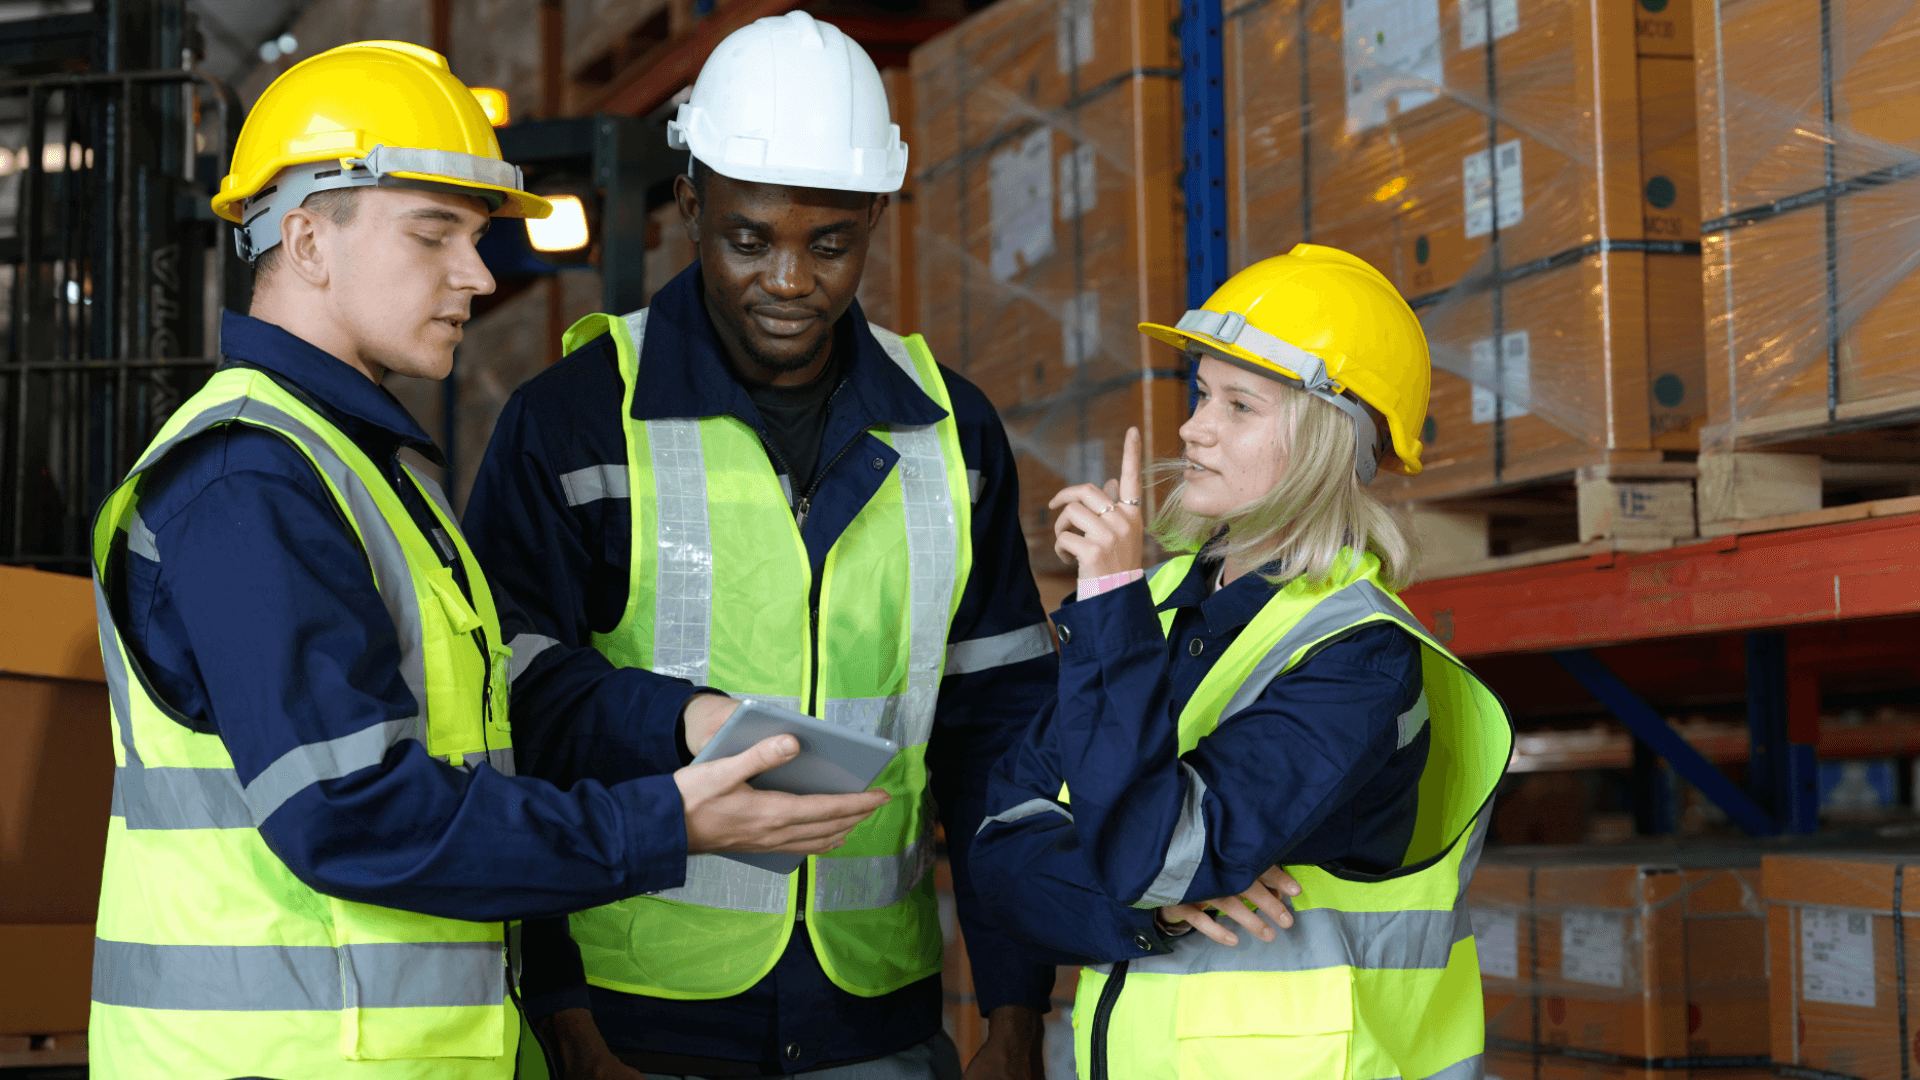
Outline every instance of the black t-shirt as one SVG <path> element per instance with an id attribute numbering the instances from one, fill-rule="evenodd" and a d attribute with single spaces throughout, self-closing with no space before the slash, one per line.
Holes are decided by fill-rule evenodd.
<path id="1" fill-rule="evenodd" d="M 836 324 L 828 364 L 816 378 L 807 383 L 790 387 L 762 384 L 732 372 L 746 390 L 765 425 L 765 438 L 776 455 L 777 463 L 788 469 L 795 502 L 809 490 L 818 468 L 830 400 L 844 379 L 852 349 L 849 321 L 843 318 Z"/>

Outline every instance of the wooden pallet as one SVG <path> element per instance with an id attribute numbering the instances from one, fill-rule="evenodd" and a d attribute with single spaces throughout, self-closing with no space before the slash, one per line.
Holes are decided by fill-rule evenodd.
<path id="1" fill-rule="evenodd" d="M 47 1035 L 0 1035 L 0 1069 L 33 1068 L 63 1066 L 85 1066 L 88 1062 L 86 1032 L 70 1032 Z"/>

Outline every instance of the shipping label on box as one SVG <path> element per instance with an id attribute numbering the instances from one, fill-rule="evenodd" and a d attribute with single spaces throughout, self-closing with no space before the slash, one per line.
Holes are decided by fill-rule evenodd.
<path id="1" fill-rule="evenodd" d="M 1497 219 L 1498 228 L 1506 229 L 1518 224 L 1524 216 L 1522 153 L 1520 139 L 1500 143 L 1496 150 L 1498 169 L 1493 168 L 1489 152 L 1484 150 L 1466 156 L 1463 160 L 1464 231 L 1469 238 L 1490 234 Z"/>
<path id="2" fill-rule="evenodd" d="M 1059 219 L 1067 222 L 1097 207 L 1096 147 L 1091 143 L 1082 143 L 1068 153 L 1061 155 L 1058 162 Z"/>
<path id="3" fill-rule="evenodd" d="M 1460 46 L 1463 50 L 1484 46 L 1487 41 L 1488 22 L 1490 17 L 1494 39 L 1504 38 L 1519 29 L 1518 0 L 1492 0 L 1490 13 L 1487 0 L 1460 0 Z"/>
<path id="4" fill-rule="evenodd" d="M 1053 182 L 1052 132 L 1044 126 L 1018 141 L 1013 147 L 994 155 L 989 164 L 991 223 L 990 270 L 997 280 L 1007 281 L 1020 272 L 1022 260 L 1030 267 L 1055 251 L 1052 228 Z"/>
<path id="5" fill-rule="evenodd" d="M 1070 368 L 1077 367 L 1096 354 L 1100 346 L 1100 308 L 1098 291 L 1089 290 L 1066 302 L 1063 309 L 1062 328 L 1063 363 Z"/>
<path id="6" fill-rule="evenodd" d="M 1472 422 L 1476 424 L 1493 423 L 1497 404 L 1500 417 L 1511 418 L 1528 415 L 1531 397 L 1530 338 L 1528 331 L 1521 330 L 1503 334 L 1500 362 L 1497 367 L 1493 338 L 1475 340 L 1470 346 L 1472 393 Z"/>
<path id="7" fill-rule="evenodd" d="M 1055 37 L 1057 67 L 1060 74 L 1065 75 L 1094 58 L 1094 16 L 1092 0 L 1063 0 L 1057 9 Z"/>
<path id="8" fill-rule="evenodd" d="M 1483 908 L 1471 908 L 1470 913 L 1479 965 L 1483 975 L 1518 980 L 1518 919 L 1514 911 Z"/>
<path id="9" fill-rule="evenodd" d="M 1402 114 L 1436 100 L 1445 78 L 1441 45 L 1441 27 L 1438 0 L 1343 0 L 1343 20 L 1346 87 L 1346 130 L 1351 135 L 1387 123 L 1392 109 Z"/>
<path id="10" fill-rule="evenodd" d="M 1570 909 L 1561 916 L 1562 976 L 1566 981 L 1619 988 L 1625 987 L 1626 916 L 1623 912 L 1592 909 Z"/>
<path id="11" fill-rule="evenodd" d="M 1801 996 L 1804 1000 L 1873 1008 L 1875 1004 L 1875 976 L 1871 913 L 1852 909 L 1805 907 L 1800 910 L 1802 958 Z"/>

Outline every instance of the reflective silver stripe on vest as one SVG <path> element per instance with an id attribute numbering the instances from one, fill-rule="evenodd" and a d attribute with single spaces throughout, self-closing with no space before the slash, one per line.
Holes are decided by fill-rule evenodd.
<path id="1" fill-rule="evenodd" d="M 947 676 L 976 673 L 1052 654 L 1054 650 L 1053 639 L 1047 623 L 1043 622 L 997 635 L 954 643 L 948 645 L 945 672 Z"/>
<path id="2" fill-rule="evenodd" d="M 1430 707 L 1424 686 L 1416 702 L 1409 710 L 1398 717 L 1398 736 L 1397 749 L 1404 748 L 1414 742 L 1421 730 L 1425 728 L 1430 719 Z"/>
<path id="3" fill-rule="evenodd" d="M 698 420 L 659 419 L 646 421 L 655 486 L 657 581 L 653 641 L 653 671 L 703 684 L 708 671 L 713 587 L 713 570 L 703 458 Z"/>
<path id="4" fill-rule="evenodd" d="M 890 697 L 846 699 L 831 698 L 827 700 L 824 719 L 829 723 L 890 740 L 903 748 L 924 744 L 930 739 L 932 723 L 915 724 L 911 715 L 908 695 L 894 695 Z"/>
<path id="5" fill-rule="evenodd" d="M 528 633 L 516 634 L 508 644 L 513 654 L 509 662 L 509 683 L 517 681 L 540 655 L 549 649 L 559 644 L 558 640 L 547 636 Z"/>
<path id="6" fill-rule="evenodd" d="M 578 506 L 609 498 L 624 499 L 629 497 L 629 477 L 626 465 L 596 465 L 561 474 L 558 478 L 568 505 Z"/>
<path id="7" fill-rule="evenodd" d="M 96 571 L 94 578 L 94 592 L 97 624 L 103 657 L 103 666 L 110 697 L 110 704 L 128 767 L 138 768 L 141 764 L 132 725 L 129 674 L 114 620 L 101 582 Z"/>
<path id="8" fill-rule="evenodd" d="M 906 899 L 933 867 L 935 859 L 933 838 L 930 831 L 916 840 L 906 851 L 892 855 L 861 857 L 822 857 L 814 861 L 815 873 L 813 911 L 870 910 L 889 907 Z"/>
<path id="9" fill-rule="evenodd" d="M 787 913 L 791 877 L 750 866 L 715 855 L 702 854 L 688 857 L 684 886 L 651 894 L 659 898 L 703 906 L 743 912 L 782 914 Z"/>
<path id="10" fill-rule="evenodd" d="M 1452 910 L 1412 910 L 1381 912 L 1347 912 L 1330 909 L 1297 910 L 1293 927 L 1277 934 L 1274 942 L 1263 942 L 1249 934 L 1241 934 L 1238 946 L 1226 947 L 1195 933 L 1173 942 L 1173 952 L 1136 958 L 1130 963 L 1130 973 L 1196 974 L 1210 972 L 1293 972 L 1345 966 L 1366 970 L 1436 970 L 1446 968 L 1455 942 L 1472 936 L 1464 905 Z"/>
<path id="11" fill-rule="evenodd" d="M 982 470 L 970 469 L 966 471 L 968 481 L 969 497 L 970 503 L 977 504 L 982 493 L 984 481 Z"/>
<path id="12" fill-rule="evenodd" d="M 1485 1068 L 1484 1055 L 1476 1054 L 1425 1077 L 1415 1078 L 1408 1078 L 1408 1080 L 1484 1080 L 1486 1075 Z"/>
<path id="13" fill-rule="evenodd" d="M 903 746 L 923 744 L 930 736 L 946 649 L 958 563 L 957 515 L 947 477 L 947 466 L 937 425 L 890 428 L 893 446 L 900 456 L 896 469 L 902 488 L 910 570 L 908 685 L 899 736 L 894 739 Z M 875 327 L 873 335 L 888 354 L 922 391 L 933 397 L 899 336 Z"/>
<path id="14" fill-rule="evenodd" d="M 1203 805 L 1207 787 L 1203 779 L 1186 761 L 1178 761 L 1179 773 L 1184 790 L 1179 816 L 1170 838 L 1163 866 L 1145 892 L 1132 906 L 1138 908 L 1156 908 L 1183 902 L 1206 852 L 1207 828 Z"/>
<path id="15" fill-rule="evenodd" d="M 499 1006 L 505 999 L 505 963 L 500 942 L 357 944 L 338 949 L 326 946 L 157 945 L 97 938 L 94 948 L 92 1001 L 129 1008 L 200 1011 L 337 1011 L 350 1006 L 373 1008 Z"/>
<path id="16" fill-rule="evenodd" d="M 1312 643 L 1328 637 L 1374 615 L 1384 615 L 1400 623 L 1424 643 L 1427 631 L 1386 592 L 1369 580 L 1359 580 L 1333 593 L 1313 606 L 1254 667 L 1220 714 L 1221 722 L 1253 704 L 1263 695 L 1268 685 L 1286 670 L 1294 653 Z"/>
<path id="17" fill-rule="evenodd" d="M 403 458 L 400 463 L 404 470 L 435 505 L 448 522 L 458 526 L 459 518 L 454 512 L 442 486 Z"/>
<path id="18" fill-rule="evenodd" d="M 110 815 L 124 818 L 128 830 L 231 829 L 256 827 L 235 771 L 223 768 L 186 768 L 127 766 L 116 768 Z"/>
<path id="19" fill-rule="evenodd" d="M 505 748 L 494 748 L 489 750 L 465 752 L 462 756 L 461 767 L 468 769 L 484 761 L 496 771 L 506 776 L 516 776 L 516 765 L 513 750 Z"/>

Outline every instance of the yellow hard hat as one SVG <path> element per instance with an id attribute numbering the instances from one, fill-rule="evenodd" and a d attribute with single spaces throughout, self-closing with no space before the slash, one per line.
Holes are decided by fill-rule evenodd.
<path id="1" fill-rule="evenodd" d="M 1335 248 L 1300 243 L 1287 254 L 1263 260 L 1230 277 L 1198 310 L 1189 310 L 1175 326 L 1139 323 L 1141 332 L 1188 352 L 1205 352 L 1260 374 L 1294 385 L 1339 406 L 1354 419 L 1357 439 L 1356 468 L 1365 483 L 1374 477 L 1374 424 L 1354 398 L 1382 413 L 1388 424 L 1391 447 L 1377 465 L 1409 476 L 1421 472 L 1419 429 L 1424 422 L 1430 389 L 1430 361 L 1425 337 L 1417 317 L 1387 278 L 1363 259 Z"/>
<path id="2" fill-rule="evenodd" d="M 498 216 L 545 218 L 552 204 L 526 191 L 518 168 L 504 161 L 492 126 L 473 92 L 450 73 L 446 59 L 429 49 L 399 41 L 364 41 L 327 50 L 291 67 L 270 84 L 251 111 L 235 144 L 232 166 L 211 206 L 215 214 L 242 225 L 235 237 L 242 257 L 251 260 L 279 242 L 279 218 L 315 191 L 362 186 L 419 187 L 480 195 Z"/>

